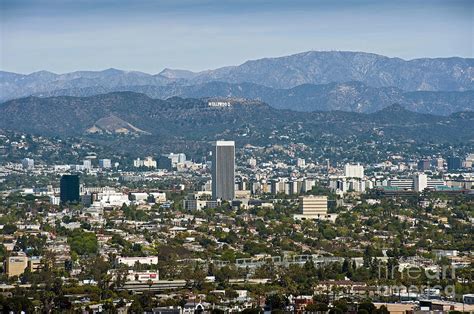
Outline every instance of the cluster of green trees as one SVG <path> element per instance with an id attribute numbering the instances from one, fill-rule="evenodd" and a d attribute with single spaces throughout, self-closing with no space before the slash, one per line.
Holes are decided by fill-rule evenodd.
<path id="1" fill-rule="evenodd" d="M 68 235 L 68 244 L 70 245 L 71 251 L 75 253 L 80 256 L 85 255 L 92 255 L 98 253 L 98 243 L 97 238 L 94 232 L 87 232 L 81 229 L 75 229 Z"/>
<path id="2" fill-rule="evenodd" d="M 121 209 L 125 218 L 128 220 L 139 221 L 149 221 L 149 217 L 150 218 L 148 213 L 142 210 L 138 210 L 135 206 L 128 206 L 124 204 L 123 205 Z"/>

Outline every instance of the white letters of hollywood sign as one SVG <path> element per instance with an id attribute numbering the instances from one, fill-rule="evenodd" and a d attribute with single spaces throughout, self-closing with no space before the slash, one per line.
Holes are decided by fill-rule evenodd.
<path id="1" fill-rule="evenodd" d="M 209 107 L 229 107 L 231 106 L 230 102 L 211 101 L 209 101 L 208 104 Z"/>

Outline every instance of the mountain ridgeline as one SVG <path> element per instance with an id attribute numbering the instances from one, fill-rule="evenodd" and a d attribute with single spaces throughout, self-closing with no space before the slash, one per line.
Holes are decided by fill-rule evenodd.
<path id="1" fill-rule="evenodd" d="M 86 97 L 59 96 L 46 98 L 30 97 L 12 100 L 4 103 L 0 106 L 0 128 L 48 136 L 125 136 L 139 138 L 153 137 L 157 139 L 171 142 L 179 140 L 194 141 L 211 141 L 216 139 L 230 137 L 253 143 L 267 143 L 278 137 L 300 140 L 311 138 L 315 141 L 324 136 L 348 137 L 355 136 L 363 137 L 372 134 L 382 134 L 386 137 L 399 140 L 445 142 L 471 141 L 474 137 L 474 112 L 465 112 L 444 116 L 416 113 L 407 110 L 399 105 L 393 105 L 370 114 L 336 111 L 301 112 L 274 108 L 262 102 L 237 99 L 226 100 L 225 106 L 214 106 L 206 100 L 200 99 L 172 97 L 166 100 L 153 99 L 145 95 L 131 92 L 116 92 Z"/>
<path id="2" fill-rule="evenodd" d="M 55 96 L 71 96 L 82 97 L 121 91 L 130 91 L 145 94 L 152 98 L 163 99 L 176 96 L 197 98 L 206 97 L 234 97 L 261 100 L 276 108 L 303 111 L 327 111 L 336 110 L 371 113 L 397 103 L 412 111 L 442 115 L 474 109 L 474 59 L 464 58 L 442 58 L 405 60 L 360 52 L 323 52 L 312 51 L 288 56 L 248 61 L 238 66 L 232 66 L 199 72 L 166 69 L 158 74 L 153 75 L 135 71 L 124 71 L 113 69 L 102 71 L 81 71 L 63 74 L 58 74 L 42 71 L 26 75 L 0 71 L 0 101 L 30 96 L 46 97 Z"/>
<path id="3" fill-rule="evenodd" d="M 370 113 L 380 110 L 393 104 L 399 104 L 411 111 L 423 113 L 431 113 L 437 115 L 448 115 L 455 112 L 474 110 L 474 91 L 456 92 L 431 92 L 425 91 L 407 92 L 391 87 L 374 88 L 359 82 L 333 83 L 322 85 L 305 84 L 289 89 L 276 89 L 252 83 L 239 83 L 211 82 L 189 86 L 172 85 L 162 86 L 133 86 L 112 88 L 94 87 L 60 90 L 39 94 L 34 96 L 46 97 L 66 95 L 80 97 L 120 91 L 131 91 L 145 94 L 151 98 L 162 99 L 167 99 L 171 97 L 200 98 L 214 97 L 255 99 L 268 103 L 274 108 L 308 112 L 313 111 L 330 111 L 335 110 L 366 113 Z"/>

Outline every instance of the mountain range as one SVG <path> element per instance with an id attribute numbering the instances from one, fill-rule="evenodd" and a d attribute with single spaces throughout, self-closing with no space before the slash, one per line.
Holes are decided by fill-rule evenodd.
<path id="1" fill-rule="evenodd" d="M 212 82 L 188 86 L 179 85 L 155 86 L 145 85 L 110 88 L 98 87 L 92 87 L 58 90 L 46 93 L 33 94 L 38 97 L 67 96 L 83 97 L 120 91 L 131 91 L 144 94 L 152 98 L 161 99 L 167 99 L 171 97 L 200 98 L 214 97 L 229 98 L 240 98 L 260 100 L 269 104 L 274 108 L 308 112 L 313 111 L 327 111 L 336 110 L 367 113 L 374 112 L 394 104 L 399 104 L 411 111 L 423 113 L 430 113 L 440 115 L 448 115 L 455 112 L 474 110 L 474 91 L 454 92 L 433 92 L 425 91 L 405 92 L 395 87 L 385 87 L 377 88 L 368 86 L 360 82 L 334 83 L 320 85 L 305 84 L 289 89 L 277 89 L 252 83 L 238 83 Z"/>
<path id="2" fill-rule="evenodd" d="M 274 108 L 263 102 L 238 99 L 228 99 L 223 107 L 211 106 L 208 100 L 200 99 L 172 97 L 166 100 L 153 99 L 145 95 L 131 92 L 116 92 L 86 97 L 77 97 L 63 96 L 43 98 L 37 97 L 29 97 L 7 101 L 0 106 L 0 128 L 48 136 L 85 136 L 95 133 L 139 136 L 143 135 L 169 139 L 212 140 L 228 136 L 250 138 L 256 141 L 271 138 L 276 134 L 284 134 L 298 138 L 304 133 L 313 136 L 325 134 L 335 134 L 339 136 L 365 135 L 373 133 L 375 129 L 386 130 L 388 136 L 419 140 L 426 139 L 437 141 L 471 141 L 474 137 L 474 112 L 462 112 L 444 116 L 439 116 L 412 112 L 399 105 L 392 105 L 376 112 L 367 114 L 339 111 L 327 111 L 301 112 Z"/>
<path id="3" fill-rule="evenodd" d="M 199 72 L 183 70 L 166 69 L 155 75 L 134 71 L 125 71 L 114 69 L 99 71 L 83 71 L 61 74 L 42 71 L 26 75 L 8 72 L 0 72 L 0 101 L 4 101 L 33 95 L 41 97 L 58 96 L 90 96 L 119 91 L 131 91 L 145 94 L 153 98 L 165 99 L 176 96 L 183 97 L 235 97 L 261 100 L 276 108 L 304 111 L 338 110 L 371 113 L 396 103 L 400 104 L 412 111 L 448 115 L 456 111 L 474 110 L 474 58 L 423 58 L 406 61 L 399 58 L 391 58 L 370 53 L 329 51 L 325 52 L 311 51 L 288 56 L 247 61 L 240 65 Z"/>

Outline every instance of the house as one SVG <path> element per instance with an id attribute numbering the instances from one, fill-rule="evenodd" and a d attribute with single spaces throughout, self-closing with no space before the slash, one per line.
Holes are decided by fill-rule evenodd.
<path id="1" fill-rule="evenodd" d="M 182 314 L 187 314 L 204 313 L 207 307 L 202 303 L 198 302 L 197 304 L 194 300 L 190 300 L 184 305 L 183 309 Z"/>

